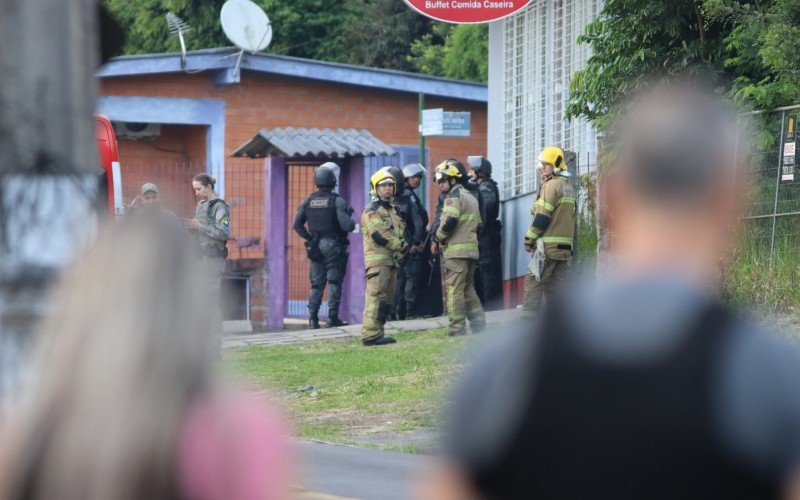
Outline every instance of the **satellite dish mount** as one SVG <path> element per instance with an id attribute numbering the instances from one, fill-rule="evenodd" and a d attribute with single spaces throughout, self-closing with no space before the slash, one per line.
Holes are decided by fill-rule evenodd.
<path id="1" fill-rule="evenodd" d="M 227 0 L 221 10 L 220 19 L 223 30 L 227 37 L 240 51 L 234 70 L 234 75 L 239 75 L 241 62 L 245 52 L 255 53 L 266 49 L 272 40 L 272 28 L 268 16 L 260 7 L 250 0 Z"/>

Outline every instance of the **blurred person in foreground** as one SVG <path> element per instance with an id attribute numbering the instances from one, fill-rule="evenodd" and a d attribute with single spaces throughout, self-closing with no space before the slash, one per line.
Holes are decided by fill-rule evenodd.
<path id="1" fill-rule="evenodd" d="M 424 483 L 425 498 L 771 498 L 796 495 L 800 456 L 800 356 L 796 348 L 720 304 L 714 294 L 721 257 L 731 244 L 747 192 L 737 148 L 736 112 L 691 83 L 676 83 L 660 90 L 646 90 L 634 98 L 615 131 L 618 158 L 609 179 L 611 221 L 615 238 L 612 244 L 619 262 L 612 280 L 556 298 L 535 323 L 520 324 L 517 333 L 501 338 L 474 362 L 455 398 L 443 446 L 445 456 L 432 481 Z"/>
<path id="2" fill-rule="evenodd" d="M 41 326 L 39 359 L 25 397 L 0 431 L 0 497 L 4 500 L 40 500 L 170 499 L 181 498 L 202 500 L 286 498 L 286 444 L 282 422 L 275 412 L 254 398 L 225 391 L 215 383 L 213 360 L 216 346 L 212 339 L 208 307 L 198 307 L 204 299 L 198 276 L 180 244 L 164 224 L 126 221 L 104 236 L 83 264 L 62 281 L 50 318 Z"/>

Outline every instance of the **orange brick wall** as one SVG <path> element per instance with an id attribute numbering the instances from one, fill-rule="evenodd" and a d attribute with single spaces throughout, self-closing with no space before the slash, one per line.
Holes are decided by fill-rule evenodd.
<path id="1" fill-rule="evenodd" d="M 225 152 L 227 156 L 250 139 L 262 128 L 292 127 L 366 128 L 386 144 L 418 145 L 418 98 L 416 94 L 404 93 L 249 72 L 244 70 L 241 83 L 216 88 L 212 85 L 209 74 L 186 75 L 178 74 L 107 78 L 101 81 L 100 94 L 107 95 L 158 97 L 225 99 L 226 106 Z M 440 107 L 454 111 L 470 111 L 472 115 L 471 136 L 467 138 L 428 138 L 426 144 L 430 149 L 429 165 L 435 165 L 449 157 L 457 157 L 463 161 L 468 154 L 480 155 L 486 152 L 486 104 L 442 98 L 427 97 L 426 108 Z"/>

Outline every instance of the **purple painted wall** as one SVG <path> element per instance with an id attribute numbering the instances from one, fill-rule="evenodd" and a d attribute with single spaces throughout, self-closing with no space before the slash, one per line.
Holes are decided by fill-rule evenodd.
<path id="1" fill-rule="evenodd" d="M 363 315 L 365 291 L 365 274 L 363 244 L 359 225 L 358 232 L 349 234 L 348 238 L 350 242 L 348 249 L 349 257 L 347 269 L 343 285 L 343 296 L 340 308 L 340 315 L 342 319 L 351 323 L 361 323 Z M 340 188 L 340 193 L 350 204 L 354 209 L 353 219 L 360 225 L 360 218 L 364 208 L 365 189 L 364 182 L 364 157 L 354 157 L 349 161 L 343 176 L 343 182 Z"/>
<path id="2" fill-rule="evenodd" d="M 286 169 L 284 159 L 280 157 L 267 157 L 265 161 L 265 225 L 266 245 L 265 254 L 268 272 L 268 291 L 267 295 L 268 311 L 268 330 L 281 330 L 283 326 L 284 313 L 286 309 L 287 286 L 286 282 L 287 266 L 286 258 L 287 238 L 287 186 Z"/>

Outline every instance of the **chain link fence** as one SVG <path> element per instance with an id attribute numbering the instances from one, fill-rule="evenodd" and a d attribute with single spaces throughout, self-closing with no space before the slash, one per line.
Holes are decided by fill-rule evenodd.
<path id="1" fill-rule="evenodd" d="M 768 260 L 770 264 L 788 259 L 796 260 L 800 255 L 800 177 L 796 172 L 797 121 L 800 116 L 800 105 L 761 113 L 751 113 L 743 117 L 749 130 L 748 138 L 752 143 L 747 145 L 751 152 L 750 177 L 752 184 L 751 201 L 745 221 L 746 250 L 753 252 L 755 258 Z"/>

